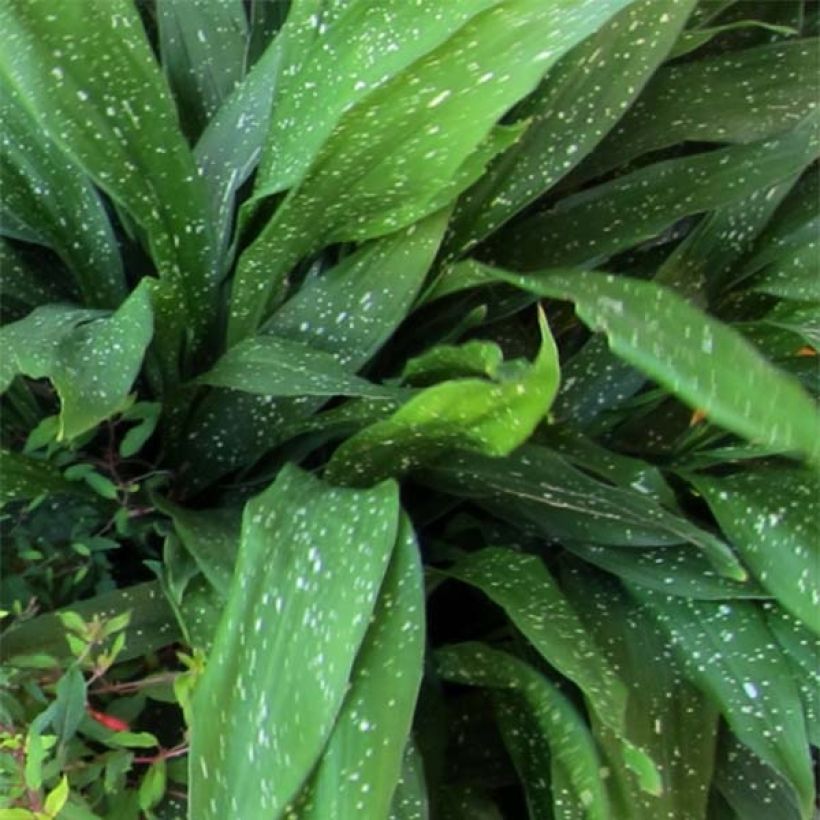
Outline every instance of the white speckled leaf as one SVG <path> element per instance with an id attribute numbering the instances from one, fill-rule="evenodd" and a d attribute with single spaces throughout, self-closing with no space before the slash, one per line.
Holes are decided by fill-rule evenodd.
<path id="1" fill-rule="evenodd" d="M 525 787 L 532 818 L 552 818 L 552 808 L 560 820 L 608 820 L 611 816 L 605 789 L 600 775 L 601 763 L 595 744 L 584 721 L 569 700 L 548 680 L 518 658 L 480 643 L 465 643 L 446 646 L 434 653 L 438 672 L 446 680 L 468 685 L 502 689 L 496 702 L 501 730 Z M 551 770 L 552 788 L 545 788 L 543 772 L 548 765 Z"/>
<path id="2" fill-rule="evenodd" d="M 338 395 L 368 397 L 379 397 L 391 395 L 391 391 L 358 377 L 339 362 L 337 357 L 322 350 L 313 348 L 306 344 L 270 335 L 262 335 L 246 339 L 232 348 L 205 374 L 196 379 L 197 383 L 268 396 L 325 396 L 330 397 Z"/>
<path id="3" fill-rule="evenodd" d="M 813 472 L 783 469 L 745 471 L 722 477 L 693 476 L 689 478 L 706 500 L 719 523 L 759 582 L 776 597 L 784 608 L 799 618 L 816 633 L 820 635 L 820 482 Z"/>
<path id="4" fill-rule="evenodd" d="M 478 454 L 459 454 L 426 470 L 421 479 L 446 492 L 471 499 L 499 517 L 548 539 L 558 538 L 603 545 L 628 547 L 667 546 L 687 542 L 698 547 L 720 573 L 730 578 L 743 580 L 745 572 L 727 545 L 718 537 L 658 504 L 650 495 L 635 488 L 613 487 L 610 483 L 597 480 L 567 463 L 563 458 L 547 448 L 526 444 L 503 460 L 494 459 Z"/>
<path id="5" fill-rule="evenodd" d="M 585 627 L 602 648 L 607 660 L 618 673 L 630 693 L 625 718 L 628 734 L 656 761 L 662 784 L 661 793 L 649 794 L 640 788 L 633 774 L 624 766 L 618 737 L 597 716 L 593 720 L 593 732 L 607 758 L 613 804 L 612 816 L 626 820 L 658 820 L 664 818 L 679 820 L 703 820 L 713 773 L 715 740 L 718 729 L 717 708 L 687 679 L 669 647 L 667 638 L 649 613 L 633 602 L 616 581 L 603 578 L 583 567 L 574 567 L 563 575 L 565 594 L 580 616 Z"/>
<path id="6" fill-rule="evenodd" d="M 252 333 L 282 297 L 287 273 L 300 258 L 332 242 L 366 239 L 390 233 L 443 207 L 442 193 L 452 198 L 476 179 L 474 155 L 483 157 L 495 124 L 512 105 L 530 92 L 555 60 L 630 0 L 567 0 L 546 4 L 538 0 L 504 0 L 495 7 L 477 15 L 442 44 L 367 94 L 338 120 L 308 171 L 240 259 L 233 284 L 228 336 L 231 344 Z M 372 7 L 376 16 L 382 5 L 409 8 L 404 0 L 386 0 Z M 261 181 L 257 194 L 270 192 Z M 325 76 L 337 76 L 338 66 L 331 73 L 324 68 Z"/>
<path id="7" fill-rule="evenodd" d="M 643 787 L 650 792 L 658 791 L 658 774 L 651 759 L 631 742 L 626 726 L 627 691 L 616 672 L 617 667 L 611 666 L 572 606 L 538 557 L 514 552 L 508 549 L 487 548 L 472 554 L 455 565 L 446 573 L 478 588 L 503 609 L 513 623 L 528 639 L 548 663 L 580 688 L 598 719 L 622 740 L 625 759 L 641 780 Z"/>
<path id="8" fill-rule="evenodd" d="M 576 183 L 596 177 L 643 154 L 682 142 L 746 143 L 780 133 L 793 127 L 816 106 L 818 87 L 816 67 L 817 39 L 805 39 L 739 50 L 661 68 L 627 114 L 573 178 Z"/>
<path id="9" fill-rule="evenodd" d="M 399 522 L 397 487 L 389 482 L 367 491 L 331 488 L 296 468 L 288 465 L 268 489 L 245 505 L 241 543 L 232 585 L 205 672 L 194 694 L 194 723 L 191 731 L 190 814 L 202 820 L 221 820 L 226 817 L 278 817 L 308 777 L 330 735 L 344 698 L 357 652 L 364 638 L 396 539 Z"/>
<path id="10" fill-rule="evenodd" d="M 175 99 L 182 123 L 188 135 L 197 136 L 243 76 L 247 44 L 247 20 L 241 0 L 162 0 L 157 5 L 157 17 L 160 57 Z"/>
<path id="11" fill-rule="evenodd" d="M 421 563 L 410 520 L 403 517 L 396 546 L 381 589 L 371 623 L 354 665 L 350 688 L 320 762 L 293 808 L 297 817 L 319 820 L 354 820 L 358 818 L 386 818 L 401 771 L 421 679 L 424 654 L 424 596 Z"/>
<path id="12" fill-rule="evenodd" d="M 388 820 L 429 820 L 429 805 L 423 760 L 414 742 L 410 740 L 407 745 L 403 759 L 402 770 L 393 795 L 390 812 Z"/>
<path id="13" fill-rule="evenodd" d="M 127 293 L 119 250 L 105 210 L 95 190 L 79 167 L 43 134 L 42 130 L 17 97 L 1 78 L 0 118 L 3 130 L 0 142 L 0 187 L 3 193 L 0 208 L 0 232 L 46 245 L 54 249 L 72 273 L 85 305 L 94 308 L 116 308 Z M 15 226 L 24 227 L 28 235 L 20 235 Z"/>
<path id="14" fill-rule="evenodd" d="M 560 61 L 516 112 L 518 119 L 532 119 L 523 137 L 494 164 L 480 181 L 463 195 L 456 209 L 448 247 L 463 252 L 504 223 L 562 178 L 594 148 L 624 113 L 670 49 L 696 0 L 641 0 L 624 9 Z"/>
<path id="15" fill-rule="evenodd" d="M 57 305 L 42 306 L 23 319 L 0 328 L 0 347 L 4 351 L 0 361 L 0 392 L 4 391 L 18 373 L 34 378 L 48 377 L 54 384 L 60 397 L 59 437 L 63 439 L 72 439 L 125 408 L 131 387 L 140 370 L 146 349 L 152 337 L 153 321 L 149 279 L 142 281 L 116 312 L 104 319 L 104 313 Z"/>
<path id="16" fill-rule="evenodd" d="M 365 244 L 321 275 L 308 281 L 276 311 L 263 331 L 330 353 L 350 372 L 358 371 L 380 348 L 405 318 L 436 255 L 447 222 L 447 212 L 442 212 L 393 235 Z M 324 400 L 280 399 L 272 402 L 265 398 L 235 391 L 217 390 L 206 396 L 185 438 L 178 442 L 183 450 L 179 459 L 191 463 L 191 481 L 201 487 L 235 467 L 254 461 L 279 441 L 283 430 L 301 422 L 320 407 Z"/>
<path id="17" fill-rule="evenodd" d="M 553 209 L 532 216 L 499 233 L 488 253 L 496 264 L 521 271 L 529 271 L 564 265 L 589 265 L 653 238 L 684 217 L 719 207 L 767 189 L 799 173 L 820 154 L 820 117 L 816 112 L 791 131 L 748 145 L 734 146 L 654 163 L 561 200 Z"/>
<path id="18" fill-rule="evenodd" d="M 672 642 L 688 677 L 714 701 L 738 738 L 791 783 L 798 795 L 803 817 L 808 820 L 814 800 L 814 785 L 803 711 L 798 689 L 792 678 L 785 674 L 786 660 L 759 609 L 750 602 L 715 603 L 663 596 L 632 585 L 630 591 L 651 609 Z"/>
<path id="19" fill-rule="evenodd" d="M 195 347 L 213 317 L 217 277 L 205 187 L 197 174 L 193 156 L 179 129 L 176 111 L 134 5 L 127 0 L 76 0 L 56 6 L 47 0 L 10 0 L 0 6 L 0 25 L 4 32 L 0 54 L 0 71 L 23 98 L 47 136 L 64 149 L 116 203 L 123 207 L 147 235 L 148 245 L 161 278 L 166 279 L 174 298 L 162 303 L 163 322 L 167 325 L 162 352 L 168 378 L 173 378 L 185 335 L 192 335 Z"/>
<path id="20" fill-rule="evenodd" d="M 820 461 L 820 415 L 814 402 L 793 378 L 774 366 L 734 330 L 689 305 L 672 292 L 654 283 L 588 271 L 547 271 L 536 276 L 519 276 L 470 262 L 455 267 L 456 276 L 461 268 L 476 281 L 502 280 L 542 296 L 573 301 L 579 316 L 591 329 L 605 333 L 613 352 L 650 376 L 694 408 L 701 408 L 714 423 L 759 443 L 802 454 L 814 462 Z"/>
<path id="21" fill-rule="evenodd" d="M 368 484 L 386 477 L 400 474 L 433 461 L 453 450 L 472 450 L 498 456 L 505 455 L 524 442 L 546 415 L 557 391 L 559 376 L 557 350 L 543 314 L 539 314 L 542 342 L 536 360 L 513 370 L 511 375 L 497 382 L 475 379 L 456 379 L 425 389 L 405 403 L 388 419 L 379 421 L 348 439 L 336 450 L 326 469 L 327 480 L 347 484 Z"/>
<path id="22" fill-rule="evenodd" d="M 820 171 L 815 167 L 803 176 L 758 240 L 753 253 L 743 268 L 743 276 L 755 275 L 751 285 L 755 290 L 791 299 L 820 301 L 820 277 L 818 273 L 818 262 L 820 227 L 820 216 L 817 212 L 817 202 L 820 195 Z"/>

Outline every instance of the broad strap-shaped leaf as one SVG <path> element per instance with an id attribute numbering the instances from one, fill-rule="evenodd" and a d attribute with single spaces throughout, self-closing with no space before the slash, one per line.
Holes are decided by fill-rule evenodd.
<path id="1" fill-rule="evenodd" d="M 798 174 L 820 154 L 820 117 L 814 113 L 792 130 L 759 142 L 695 154 L 652 164 L 561 200 L 553 209 L 524 219 L 498 234 L 488 251 L 494 263 L 520 271 L 532 271 L 554 266 L 591 264 L 653 238 L 684 217 L 719 207 L 759 192 Z"/>
<path id="2" fill-rule="evenodd" d="M 160 56 L 180 113 L 180 118 L 189 136 L 196 137 L 244 75 L 247 44 L 247 20 L 241 0 L 163 0 L 157 6 L 157 16 Z"/>
<path id="3" fill-rule="evenodd" d="M 722 477 L 692 476 L 691 481 L 706 500 L 719 523 L 759 582 L 776 597 L 783 607 L 820 635 L 820 488 L 820 484 L 814 472 L 784 469 L 748 470 Z"/>
<path id="4" fill-rule="evenodd" d="M 288 20 L 288 27 L 296 23 L 310 27 L 312 42 L 303 42 L 303 49 L 289 55 L 259 170 L 255 196 L 260 197 L 286 190 L 298 184 L 347 110 L 358 104 L 377 88 L 441 45 L 475 16 L 500 4 L 503 0 L 454 0 L 445 7 L 426 0 L 411 4 L 398 0 L 372 0 L 368 3 L 357 2 L 329 4 L 318 7 L 308 19 Z M 312 126 L 307 133 L 295 134 L 293 122 L 309 122 Z M 374 48 L 379 50 L 374 59 Z"/>
<path id="5" fill-rule="evenodd" d="M 567 549 L 585 561 L 606 571 L 624 580 L 668 594 L 697 599 L 714 600 L 727 600 L 737 598 L 768 599 L 769 593 L 751 578 L 743 581 L 717 573 L 704 553 L 694 551 L 688 546 L 669 545 L 656 548 L 639 549 L 575 542 L 565 539 L 561 542 Z"/>
<path id="6" fill-rule="evenodd" d="M 355 662 L 348 693 L 321 759 L 294 807 L 299 817 L 320 820 L 342 820 L 359 817 L 386 818 L 400 776 L 422 674 L 424 654 L 424 600 L 422 570 L 418 549 L 409 519 L 404 517 L 401 524 L 394 553 L 382 586 L 371 623 Z"/>
<path id="7" fill-rule="evenodd" d="M 443 212 L 395 234 L 362 246 L 333 267 L 305 283 L 296 294 L 278 309 L 265 329 L 272 334 L 333 354 L 346 369 L 354 373 L 368 362 L 406 317 L 435 257 L 446 226 L 447 213 Z M 268 449 L 276 445 L 294 424 L 303 424 L 306 417 L 317 410 L 325 400 L 282 399 L 274 400 L 235 391 L 215 390 L 204 398 L 184 438 L 180 437 L 170 444 L 180 450 L 178 459 L 191 465 L 187 480 L 195 486 L 204 486 L 232 469 L 254 462 Z"/>
<path id="8" fill-rule="evenodd" d="M 140 370 L 145 352 L 153 334 L 153 319 L 150 280 L 145 279 L 115 313 L 104 319 L 104 313 L 59 305 L 49 305 L 38 308 L 23 319 L 0 328 L 0 345 L 4 352 L 0 360 L 0 392 L 5 391 L 18 373 L 33 378 L 50 378 L 60 396 L 59 436 L 63 439 L 71 439 L 93 428 L 99 423 L 125 408 L 131 387 Z"/>
<path id="9" fill-rule="evenodd" d="M 816 61 L 817 39 L 807 39 L 766 45 L 740 51 L 734 50 L 703 59 L 673 64 L 658 71 L 636 103 L 573 178 L 575 183 L 599 176 L 643 154 L 684 142 L 747 143 L 786 131 L 797 125 L 815 106 L 817 95 Z M 737 94 L 741 86 L 745 93 Z"/>
<path id="10" fill-rule="evenodd" d="M 437 345 L 408 360 L 402 371 L 401 380 L 413 384 L 429 384 L 448 379 L 473 376 L 495 378 L 503 362 L 503 352 L 499 346 L 493 342 L 481 340 L 472 340 L 462 345 Z"/>
<path id="11" fill-rule="evenodd" d="M 399 522 L 397 488 L 389 482 L 367 491 L 330 488 L 291 465 L 281 471 L 275 483 L 245 506 L 237 567 L 205 672 L 194 694 L 191 735 L 190 812 L 204 820 L 227 817 L 279 817 L 313 769 L 330 735 L 348 686 L 354 661 L 365 635 L 396 539 Z"/>
<path id="12" fill-rule="evenodd" d="M 615 671 L 587 631 L 577 613 L 539 558 L 500 548 L 488 548 L 472 554 L 455 565 L 447 574 L 478 588 L 503 609 L 513 623 L 528 639 L 548 663 L 576 684 L 583 693 L 596 716 L 623 744 L 623 754 L 627 765 L 635 771 L 645 789 L 650 792 L 658 791 L 657 775 L 651 759 L 631 742 L 625 731 L 627 691 Z"/>
<path id="13" fill-rule="evenodd" d="M 670 649 L 665 635 L 648 612 L 630 599 L 617 582 L 601 578 L 584 567 L 577 567 L 564 574 L 564 589 L 585 627 L 603 649 L 606 657 L 630 692 L 625 718 L 626 732 L 655 760 L 662 782 L 662 790 L 652 795 L 640 788 L 634 776 L 623 764 L 618 736 L 595 715 L 592 732 L 606 753 L 609 768 L 614 817 L 625 820 L 655 820 L 666 817 L 682 820 L 700 820 L 704 817 L 713 773 L 716 736 L 718 729 L 716 708 L 688 679 Z"/>
<path id="14" fill-rule="evenodd" d="M 814 797 L 814 788 L 809 749 L 799 692 L 792 678 L 784 673 L 786 660 L 759 609 L 751 602 L 711 603 L 664 596 L 633 586 L 630 591 L 650 608 L 671 640 L 688 676 L 714 701 L 737 737 L 765 762 L 788 780 L 797 793 L 803 817 L 810 818 Z"/>
<path id="15" fill-rule="evenodd" d="M 543 676 L 518 658 L 480 643 L 462 643 L 443 647 L 435 652 L 436 667 L 441 677 L 456 683 L 506 690 L 496 702 L 503 735 L 524 783 L 532 818 L 551 818 L 550 809 L 556 809 L 558 818 L 581 818 L 585 820 L 603 820 L 611 816 L 606 793 L 600 776 L 601 762 L 594 742 L 585 723 L 568 698 Z M 553 789 L 544 789 L 542 771 L 549 764 Z"/>
<path id="16" fill-rule="evenodd" d="M 522 138 L 496 161 L 480 181 L 463 195 L 456 209 L 448 247 L 463 252 L 495 230 L 546 191 L 590 153 L 628 108 L 671 48 L 696 0 L 641 0 L 628 6 L 558 62 L 539 87 L 516 111 L 516 117 L 532 120 Z"/>
<path id="17" fill-rule="evenodd" d="M 5 31 L 0 52 L 0 70 L 33 114 L 48 138 L 54 139 L 143 230 L 160 276 L 167 283 L 161 310 L 164 324 L 162 359 L 166 377 L 172 380 L 184 339 L 191 339 L 194 349 L 202 343 L 205 329 L 213 322 L 218 273 L 213 252 L 212 232 L 204 185 L 197 172 L 193 156 L 180 131 L 176 111 L 134 5 L 128 0 L 78 0 L 56 7 L 47 0 L 11 0 L 0 7 L 0 27 Z"/>
<path id="18" fill-rule="evenodd" d="M 387 388 L 382 388 L 354 375 L 331 354 L 305 344 L 270 335 L 260 335 L 245 340 L 232 348 L 205 374 L 197 378 L 197 383 L 268 396 L 323 396 L 332 397 L 338 395 L 368 397 L 382 397 L 392 394 Z"/>
<path id="19" fill-rule="evenodd" d="M 0 232 L 44 244 L 54 249 L 72 273 L 85 305 L 94 308 L 116 308 L 126 296 L 126 286 L 118 246 L 104 208 L 97 193 L 81 169 L 44 134 L 41 127 L 26 109 L 23 98 L 9 88 L 0 77 L 0 117 L 3 123 L 3 138 L 0 142 L 0 183 L 4 192 L 0 211 Z M 25 236 L 14 230 L 15 226 L 25 228 Z"/>
<path id="20" fill-rule="evenodd" d="M 0 508 L 11 502 L 36 499 L 42 495 L 63 493 L 80 496 L 99 503 L 100 498 L 89 489 L 87 485 L 66 479 L 55 465 L 0 447 Z"/>
<path id="21" fill-rule="evenodd" d="M 549 449 L 527 444 L 501 461 L 478 454 L 459 454 L 426 470 L 421 476 L 422 480 L 446 492 L 471 499 L 500 518 L 549 539 L 559 538 L 604 545 L 630 547 L 664 546 L 688 542 L 700 548 L 715 568 L 727 577 L 743 580 L 745 572 L 726 544 L 719 538 L 682 517 L 664 509 L 647 494 L 635 489 L 620 488 L 595 479 L 575 468 Z"/>
<path id="22" fill-rule="evenodd" d="M 512 368 L 509 376 L 496 382 L 476 379 L 459 379 L 445 382 L 423 390 L 403 405 L 388 419 L 377 422 L 344 442 L 336 451 L 326 469 L 327 479 L 341 483 L 371 483 L 385 477 L 399 474 L 433 461 L 452 450 L 472 450 L 498 456 L 505 455 L 525 441 L 547 413 L 557 390 L 559 375 L 557 350 L 543 314 L 539 314 L 542 343 L 535 361 Z"/>
<path id="23" fill-rule="evenodd" d="M 343 115 L 302 181 L 292 189 L 275 214 L 240 259 L 233 283 L 228 332 L 230 345 L 253 333 L 284 294 L 287 273 L 300 258 L 334 241 L 360 241 L 390 233 L 444 207 L 480 176 L 484 165 L 516 135 L 508 129 L 494 130 L 497 122 L 510 107 L 530 92 L 555 60 L 630 0 L 563 0 L 545 5 L 541 0 L 503 0 L 500 4 L 475 16 L 441 45 L 374 89 Z M 368 9 L 378 18 L 385 4 L 397 11 L 411 8 L 401 0 L 385 0 Z M 380 78 L 384 61 L 393 62 L 389 42 L 384 44 L 382 59 L 374 61 Z M 257 195 L 272 193 L 278 186 L 266 187 L 267 174 L 263 163 Z M 322 62 L 316 66 L 326 76 L 336 76 L 337 67 L 330 73 Z M 354 5 L 351 14 L 363 7 Z"/>
<path id="24" fill-rule="evenodd" d="M 768 362 L 737 332 L 691 306 L 670 291 L 653 283 L 582 270 L 545 272 L 536 276 L 518 276 L 470 262 L 455 267 L 477 282 L 482 279 L 508 282 L 543 297 L 574 301 L 578 315 L 591 329 L 605 333 L 613 352 L 646 373 L 692 407 L 702 409 L 713 422 L 754 441 L 804 455 L 814 462 L 820 461 L 820 416 L 814 403 L 796 381 Z"/>
<path id="25" fill-rule="evenodd" d="M 157 581 L 152 581 L 103 593 L 92 598 L 72 603 L 70 609 L 88 622 L 96 615 L 102 618 L 110 618 L 130 612 L 130 621 L 125 629 L 126 643 L 117 661 L 126 661 L 146 655 L 179 641 L 181 637 L 174 615 Z M 57 613 L 47 613 L 26 621 L 4 632 L 0 641 L 0 654 L 4 660 L 20 654 L 43 653 L 68 661 L 74 658 L 65 637 L 66 630 Z"/>

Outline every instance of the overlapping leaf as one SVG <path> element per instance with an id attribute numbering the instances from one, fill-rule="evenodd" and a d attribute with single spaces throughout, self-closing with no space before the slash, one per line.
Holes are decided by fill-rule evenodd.
<path id="1" fill-rule="evenodd" d="M 549 272 L 536 276 L 518 276 L 470 262 L 455 267 L 455 274 L 474 284 L 484 281 L 505 281 L 542 296 L 574 301 L 579 317 L 591 328 L 605 333 L 613 351 L 694 407 L 700 408 L 716 423 L 760 443 L 803 454 L 813 461 L 820 459 L 820 439 L 817 435 L 820 416 L 814 403 L 793 379 L 773 366 L 732 329 L 687 304 L 666 289 L 649 282 L 578 270 Z"/>
<path id="2" fill-rule="evenodd" d="M 38 308 L 25 318 L 0 329 L 0 340 L 4 353 L 0 361 L 0 393 L 6 390 L 14 376 L 22 374 L 32 378 L 48 378 L 54 383 L 61 401 L 59 432 L 61 438 L 73 438 L 91 429 L 100 422 L 125 408 L 130 390 L 142 364 L 144 354 L 153 334 L 153 316 L 149 281 L 145 280 L 132 293 L 117 311 L 107 318 L 100 312 L 60 305 L 49 305 Z"/>
<path id="3" fill-rule="evenodd" d="M 185 337 L 191 335 L 195 348 L 203 342 L 204 329 L 213 323 L 217 278 L 211 227 L 203 183 L 196 171 L 193 157 L 179 129 L 175 109 L 134 5 L 126 0 L 99 3 L 94 0 L 79 0 L 55 9 L 48 0 L 14 0 L 0 8 L 0 23 L 5 33 L 0 54 L 0 71 L 33 112 L 44 133 L 66 151 L 117 204 L 123 207 L 146 234 L 152 257 L 168 288 L 163 290 L 160 310 L 163 316 L 163 355 L 167 378 L 173 380 Z"/>
<path id="4" fill-rule="evenodd" d="M 310 773 L 330 735 L 342 704 L 357 652 L 362 643 L 396 539 L 398 524 L 397 487 L 387 483 L 367 491 L 331 489 L 293 466 L 283 470 L 275 483 L 245 506 L 237 566 L 205 674 L 195 691 L 190 774 L 190 811 L 205 820 L 227 816 L 278 816 L 293 799 Z"/>
<path id="5" fill-rule="evenodd" d="M 476 379 L 456 379 L 427 388 L 404 404 L 388 419 L 377 422 L 344 442 L 336 451 L 326 469 L 328 480 L 342 483 L 365 484 L 424 465 L 453 450 L 471 450 L 492 455 L 505 455 L 525 441 L 546 414 L 557 390 L 559 376 L 557 350 L 545 319 L 541 316 L 542 347 L 533 363 L 511 369 L 510 375 L 495 382 Z"/>

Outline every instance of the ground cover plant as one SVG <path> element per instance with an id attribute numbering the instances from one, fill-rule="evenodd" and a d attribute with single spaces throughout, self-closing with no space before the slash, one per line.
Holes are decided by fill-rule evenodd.
<path id="1" fill-rule="evenodd" d="M 818 307 L 818 3 L 702 0 L 4 0 L 0 7 L 2 301 L 0 307 L 2 618 L 0 622 L 0 820 L 117 818 L 265 819 L 806 820 L 814 813 L 818 713 Z"/>

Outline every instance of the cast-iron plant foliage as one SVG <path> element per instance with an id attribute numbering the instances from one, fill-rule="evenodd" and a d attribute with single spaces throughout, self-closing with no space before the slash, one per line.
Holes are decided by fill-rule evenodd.
<path id="1" fill-rule="evenodd" d="M 804 0 L 1 0 L 2 324 L 0 331 L 4 617 L 0 687 L 0 818 L 350 819 L 807 820 L 813 812 L 812 744 L 818 745 L 818 367 L 818 3 Z"/>

